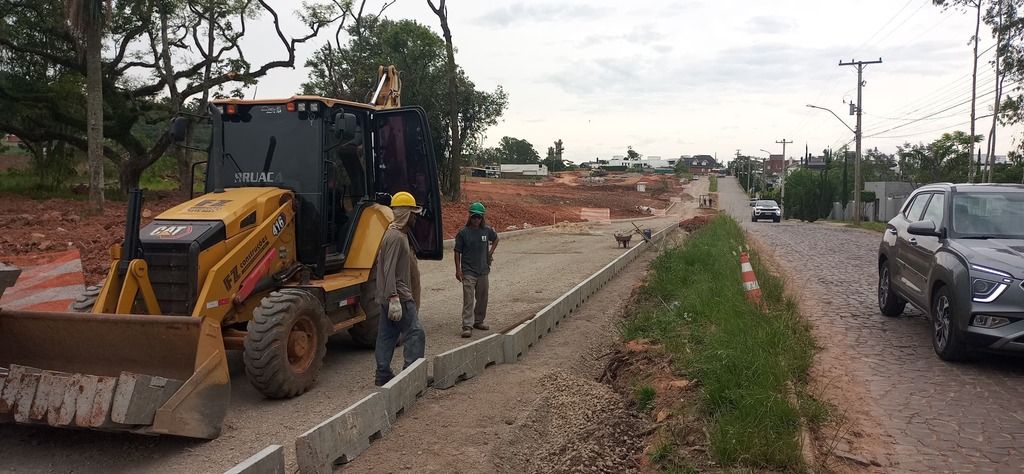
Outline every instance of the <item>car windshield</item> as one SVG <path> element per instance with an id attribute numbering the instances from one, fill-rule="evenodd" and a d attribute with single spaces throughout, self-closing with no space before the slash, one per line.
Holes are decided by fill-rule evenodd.
<path id="1" fill-rule="evenodd" d="M 772 200 L 757 200 L 755 206 L 758 207 L 767 207 L 771 208 L 774 207 L 778 207 L 778 205 L 776 201 Z"/>
<path id="2" fill-rule="evenodd" d="M 961 237 L 970 238 L 987 238 L 1024 239 L 1024 193 L 1004 192 L 958 192 L 953 195 L 952 218 L 952 230 Z"/>

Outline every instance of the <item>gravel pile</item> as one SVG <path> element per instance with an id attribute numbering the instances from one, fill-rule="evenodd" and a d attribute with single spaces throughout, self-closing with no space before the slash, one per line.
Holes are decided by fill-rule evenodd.
<path id="1" fill-rule="evenodd" d="M 620 396 L 605 385 L 573 375 L 566 371 L 558 370 L 545 374 L 541 380 L 543 395 L 526 413 L 525 419 L 518 421 L 515 432 L 510 440 L 511 448 L 499 455 L 509 472 L 550 473 L 619 473 L 640 472 L 640 462 L 650 424 L 627 406 Z"/>

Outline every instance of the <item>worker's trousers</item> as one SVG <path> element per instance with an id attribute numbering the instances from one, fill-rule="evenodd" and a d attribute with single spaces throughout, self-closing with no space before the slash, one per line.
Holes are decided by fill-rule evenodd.
<path id="1" fill-rule="evenodd" d="M 463 297 L 462 324 L 463 328 L 471 327 L 476 323 L 483 323 L 486 316 L 488 297 L 489 284 L 487 275 L 478 276 L 474 276 L 464 273 L 462 281 L 463 289 Z"/>
<path id="2" fill-rule="evenodd" d="M 393 357 L 399 337 L 402 337 L 404 362 L 403 369 L 407 368 L 418 359 L 424 357 L 425 345 L 425 334 L 418 316 L 418 312 L 414 300 L 401 301 L 403 316 L 400 321 L 393 321 L 388 318 L 388 304 L 382 304 L 375 352 L 376 360 L 375 385 L 380 386 L 391 380 L 394 376 L 391 366 Z"/>

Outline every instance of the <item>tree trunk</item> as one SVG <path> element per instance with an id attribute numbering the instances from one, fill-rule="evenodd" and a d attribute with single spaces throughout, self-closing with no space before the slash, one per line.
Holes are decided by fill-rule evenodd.
<path id="1" fill-rule="evenodd" d="M 146 161 L 132 156 L 131 158 L 123 162 L 120 170 L 119 179 L 120 190 L 127 195 L 129 190 L 139 187 L 142 173 L 150 165 Z"/>
<path id="2" fill-rule="evenodd" d="M 449 174 L 447 183 L 441 183 L 445 195 L 453 202 L 458 202 L 461 198 L 461 185 L 460 181 L 462 154 L 462 141 L 459 133 L 458 110 L 459 112 L 458 96 L 457 73 L 451 32 L 448 24 L 445 0 L 440 0 L 438 8 L 434 8 L 432 2 L 428 0 L 428 3 L 439 19 L 446 44 L 448 82 L 447 86 L 449 98 L 449 113 L 451 144 L 449 151 Z"/>
<path id="3" fill-rule="evenodd" d="M 987 174 L 985 182 L 990 183 L 993 181 L 993 170 L 995 162 L 996 144 L 996 136 L 1002 92 L 1003 78 L 1001 66 L 1001 56 L 1000 52 L 1002 48 L 1003 36 L 1003 19 L 1002 0 L 999 0 L 998 9 L 999 21 L 998 23 L 994 64 L 995 66 L 995 78 L 996 84 L 992 120 L 992 124 L 989 136 L 987 158 L 986 157 L 987 169 Z"/>
<path id="4" fill-rule="evenodd" d="M 970 152 L 969 156 L 974 157 L 974 139 L 976 131 L 976 123 L 977 81 L 978 57 L 979 38 L 981 19 L 981 7 L 982 1 L 978 0 L 977 5 L 976 28 L 974 36 L 973 64 L 972 79 L 972 87 L 970 135 Z M 969 168 L 969 182 L 974 182 L 975 173 L 973 162 Z"/>
<path id="5" fill-rule="evenodd" d="M 89 173 L 89 200 L 92 211 L 98 213 L 102 212 L 104 205 L 104 186 L 103 123 L 102 70 L 101 58 L 102 46 L 102 30 L 100 24 L 96 22 L 88 27 L 86 43 L 86 77 L 87 114 L 88 165 Z"/>

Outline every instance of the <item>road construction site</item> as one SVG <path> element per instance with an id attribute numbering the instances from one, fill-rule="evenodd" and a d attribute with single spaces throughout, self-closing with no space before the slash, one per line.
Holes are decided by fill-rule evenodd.
<path id="1" fill-rule="evenodd" d="M 232 377 L 230 409 L 220 438 L 210 441 L 165 437 L 156 438 L 90 431 L 55 430 L 44 427 L 5 425 L 0 429 L 0 455 L 9 469 L 21 471 L 128 472 L 180 471 L 223 472 L 269 445 L 281 445 L 289 472 L 297 467 L 294 450 L 295 440 L 302 434 L 377 390 L 372 384 L 373 364 L 372 351 L 354 349 L 344 335 L 329 342 L 326 362 L 316 387 L 300 397 L 284 400 L 267 400 L 246 381 L 240 354 L 228 354 Z M 471 341 L 460 338 L 461 285 L 455 280 L 453 261 L 421 262 L 423 297 L 421 316 L 427 336 L 426 354 L 428 362 L 437 355 L 519 324 L 634 247 L 621 248 L 614 235 L 644 229 L 661 230 L 697 213 L 694 196 L 707 192 L 707 180 L 691 183 L 685 190 L 684 201 L 670 209 L 666 217 L 633 219 L 600 226 L 569 225 L 536 227 L 503 233 L 491 276 L 491 293 L 488 317 L 491 331 L 475 331 Z M 538 344 L 557 344 L 558 332 L 554 332 Z M 639 234 L 632 244 L 643 241 Z"/>

